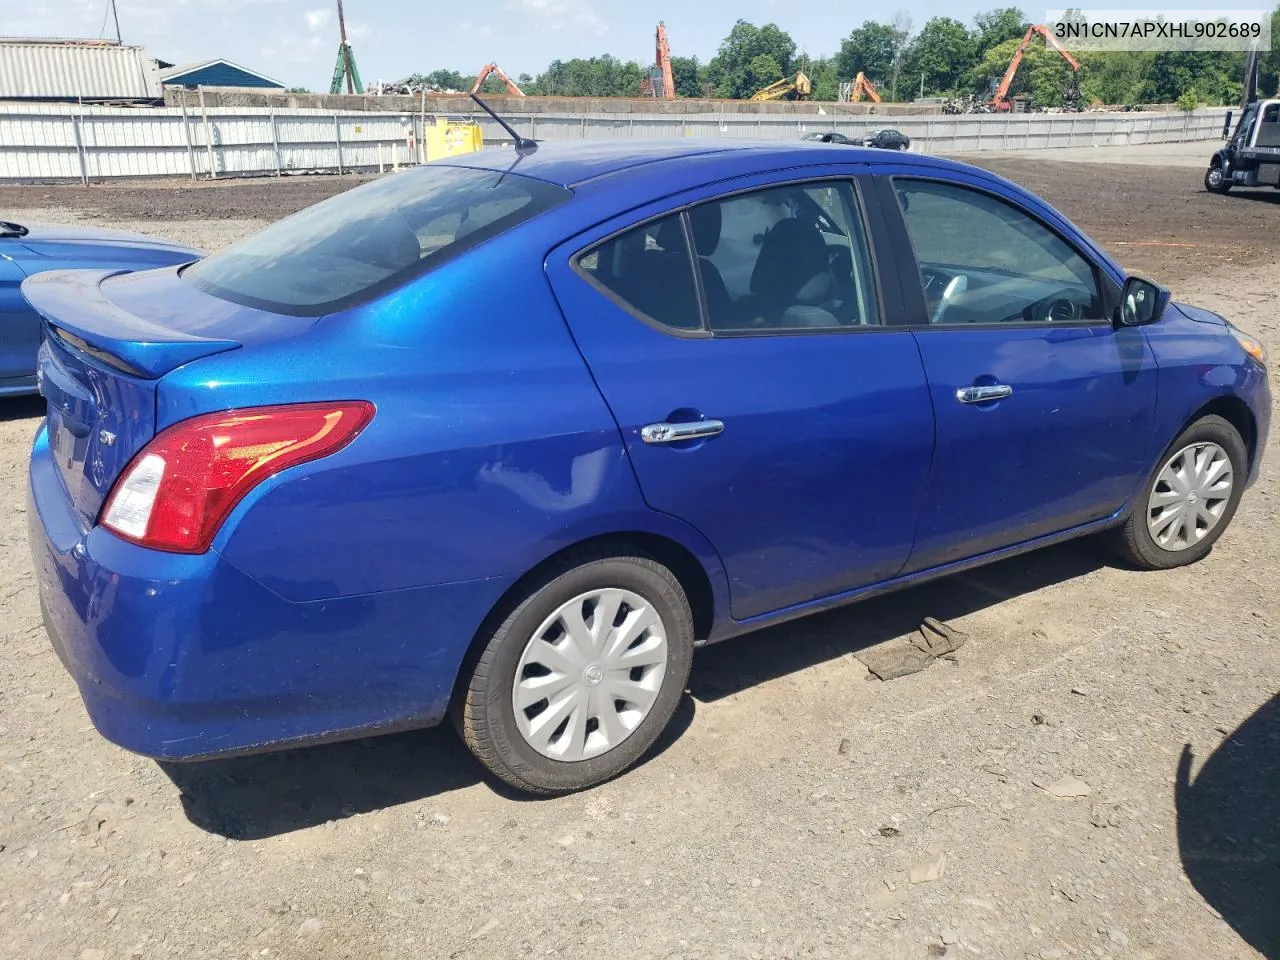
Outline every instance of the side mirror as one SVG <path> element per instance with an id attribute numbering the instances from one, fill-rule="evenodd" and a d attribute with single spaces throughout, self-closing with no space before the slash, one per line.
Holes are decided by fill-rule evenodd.
<path id="1" fill-rule="evenodd" d="M 1231 123 L 1233 115 L 1232 111 L 1229 110 L 1226 114 L 1222 133 L 1222 139 L 1226 140 L 1230 138 Z"/>
<path id="2" fill-rule="evenodd" d="M 1128 277 L 1123 288 L 1118 314 L 1119 324 L 1123 326 L 1138 326 L 1153 323 L 1160 319 L 1170 299 L 1170 294 L 1168 290 L 1149 281 L 1136 277 Z"/>

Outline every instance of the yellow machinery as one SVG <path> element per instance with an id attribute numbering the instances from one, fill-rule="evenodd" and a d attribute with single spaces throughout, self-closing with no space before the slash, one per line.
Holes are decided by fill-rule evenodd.
<path id="1" fill-rule="evenodd" d="M 780 99 L 794 93 L 795 99 L 804 100 L 809 99 L 812 94 L 812 87 L 810 78 L 802 72 L 798 72 L 794 78 L 785 78 L 770 85 L 758 91 L 750 97 L 752 101 L 767 101 Z"/>
<path id="2" fill-rule="evenodd" d="M 874 103 L 881 103 L 881 98 L 874 84 L 867 78 L 863 72 L 859 72 L 853 82 L 850 98 L 851 102 L 857 103 L 861 101 L 864 95 Z"/>
<path id="3" fill-rule="evenodd" d="M 425 141 L 425 157 L 427 161 L 478 151 L 484 146 L 481 128 L 478 124 L 470 123 L 451 122 L 443 117 L 437 117 L 434 126 L 427 126 L 424 131 Z"/>

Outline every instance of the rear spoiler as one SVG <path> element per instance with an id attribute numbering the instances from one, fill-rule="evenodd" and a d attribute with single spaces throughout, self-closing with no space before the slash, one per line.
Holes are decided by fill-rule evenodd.
<path id="1" fill-rule="evenodd" d="M 108 299 L 101 290 L 101 282 L 130 271 L 114 270 L 54 270 L 37 274 L 22 282 L 21 291 L 28 303 L 45 321 L 50 334 L 73 348 L 117 369 L 138 377 L 156 379 L 179 366 L 210 355 L 235 349 L 241 346 L 238 341 L 204 337 L 170 328 L 126 311 Z"/>

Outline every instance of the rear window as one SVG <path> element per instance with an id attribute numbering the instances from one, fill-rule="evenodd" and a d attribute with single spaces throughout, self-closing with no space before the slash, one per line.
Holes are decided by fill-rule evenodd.
<path id="1" fill-rule="evenodd" d="M 213 296 L 278 313 L 315 316 L 354 306 L 401 284 L 443 260 L 476 245 L 561 202 L 571 194 L 565 188 L 508 173 L 454 167 L 432 166 L 392 175 L 338 195 L 280 221 L 240 242 L 187 267 L 182 277 Z"/>

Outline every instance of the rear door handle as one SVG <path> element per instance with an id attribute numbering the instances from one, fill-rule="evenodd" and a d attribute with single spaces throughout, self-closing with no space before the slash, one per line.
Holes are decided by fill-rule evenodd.
<path id="1" fill-rule="evenodd" d="M 708 419 L 698 421 L 679 423 L 657 423 L 644 426 L 640 430 L 641 439 L 647 444 L 659 444 L 711 437 L 722 433 L 725 425 L 721 420 Z"/>
<path id="2" fill-rule="evenodd" d="M 956 392 L 956 398 L 959 402 L 967 404 L 986 402 L 1006 398 L 1013 394 L 1012 386 L 997 384 L 993 385 L 974 386 L 959 388 Z"/>

